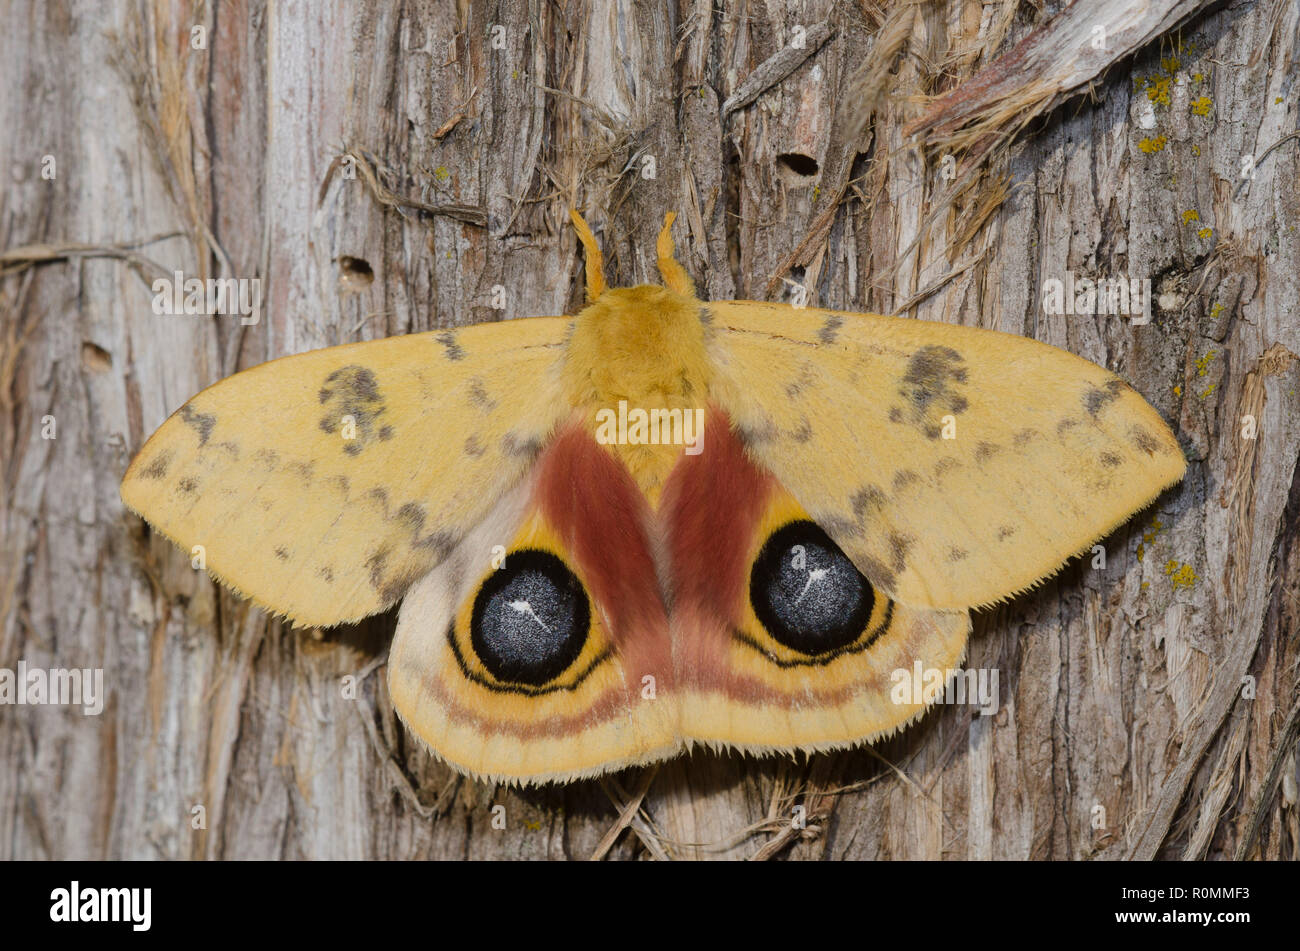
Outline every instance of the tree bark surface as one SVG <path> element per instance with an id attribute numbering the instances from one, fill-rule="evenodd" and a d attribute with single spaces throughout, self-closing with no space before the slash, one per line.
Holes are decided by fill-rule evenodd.
<path id="1" fill-rule="evenodd" d="M 769 0 L 406 2 L 12 2 L 0 38 L 0 349 L 0 666 L 103 668 L 108 702 L 98 717 L 67 707 L 0 706 L 0 858 L 951 858 L 1297 857 L 1297 628 L 1300 617 L 1300 280 L 1297 4 L 1284 0 L 1222 4 L 1113 65 L 1090 89 L 1036 118 L 965 180 L 948 177 L 944 148 L 905 135 L 929 98 L 954 90 L 1060 10 L 1060 6 L 957 0 L 912 3 Z M 235 371 L 306 349 L 489 320 L 576 312 L 582 305 L 582 258 L 566 214 L 575 206 L 600 237 L 611 284 L 655 283 L 654 240 L 666 211 L 676 211 L 678 255 L 704 297 L 786 300 L 806 287 L 809 304 L 986 327 L 1038 338 L 1119 372 L 1170 421 L 1190 459 L 1186 480 L 1104 541 L 1104 568 L 1085 555 L 1037 590 L 977 615 L 966 664 L 999 671 L 1000 710 L 942 704 L 901 734 L 872 748 L 789 760 L 705 754 L 573 785 L 518 791 L 464 780 L 427 753 L 396 719 L 384 683 L 394 614 L 342 629 L 296 631 L 227 593 L 121 505 L 117 485 L 141 442 L 194 392 Z M 153 314 L 151 281 L 173 273 L 261 280 L 261 320 Z M 1152 320 L 1045 312 L 1043 288 L 1066 274 L 1151 280 Z"/>

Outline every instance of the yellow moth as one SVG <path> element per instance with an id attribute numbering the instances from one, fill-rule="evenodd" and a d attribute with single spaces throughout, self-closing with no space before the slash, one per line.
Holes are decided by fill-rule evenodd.
<path id="1" fill-rule="evenodd" d="M 220 381 L 182 406 L 142 447 L 122 482 L 123 501 L 180 546 L 204 545 L 208 569 L 227 586 L 301 625 L 331 625 L 363 618 L 403 600 L 387 672 L 394 706 L 411 730 L 460 771 L 513 783 L 564 780 L 671 757 L 697 743 L 760 752 L 832 749 L 868 742 L 911 723 L 934 697 L 891 693 L 900 671 L 953 669 L 964 659 L 971 609 L 1007 598 L 1047 577 L 1182 477 L 1186 461 L 1160 415 L 1117 376 L 1076 356 L 1030 339 L 962 326 L 746 301 L 702 302 L 673 254 L 670 214 L 657 244 L 663 287 L 606 288 L 595 238 L 576 213 L 573 220 L 587 252 L 587 307 L 576 316 L 531 318 L 339 346 L 275 360 Z"/>

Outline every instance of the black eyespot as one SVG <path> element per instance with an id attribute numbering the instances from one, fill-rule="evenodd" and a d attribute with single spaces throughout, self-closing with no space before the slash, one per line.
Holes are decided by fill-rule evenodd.
<path id="1" fill-rule="evenodd" d="M 487 670 L 499 681 L 539 686 L 553 680 L 577 659 L 586 641 L 590 622 L 590 605 L 585 591 L 575 574 L 554 554 L 537 550 L 520 550 L 507 555 L 505 566 L 493 572 L 482 584 L 474 602 L 470 627 L 471 646 Z"/>
<path id="2" fill-rule="evenodd" d="M 804 520 L 791 523 L 774 532 L 763 546 L 751 572 L 750 597 L 755 614 L 774 639 L 785 646 L 808 655 L 818 655 L 853 643 L 867 627 L 874 603 L 873 587 L 822 529 L 813 522 Z"/>

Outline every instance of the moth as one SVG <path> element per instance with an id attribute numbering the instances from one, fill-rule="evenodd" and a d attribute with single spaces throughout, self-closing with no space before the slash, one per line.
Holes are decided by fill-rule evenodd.
<path id="1" fill-rule="evenodd" d="M 208 570 L 223 584 L 300 626 L 325 626 L 358 620 L 403 601 L 388 662 L 388 686 L 398 715 L 438 756 L 469 775 L 516 784 L 564 781 L 672 757 L 698 744 L 766 754 L 824 750 L 871 742 L 917 720 L 935 695 L 899 696 L 899 671 L 956 669 L 964 659 L 972 611 L 1037 585 L 1183 477 L 1186 462 L 1174 436 L 1152 406 L 1112 372 L 1036 340 L 965 326 L 749 301 L 701 301 L 674 253 L 669 214 L 656 246 L 663 286 L 606 287 L 597 240 L 579 215 L 570 213 L 586 254 L 587 305 L 577 316 L 519 319 L 339 346 L 274 360 L 221 381 L 186 402 L 142 447 L 121 483 L 124 503 L 184 549 L 204 545 Z"/>

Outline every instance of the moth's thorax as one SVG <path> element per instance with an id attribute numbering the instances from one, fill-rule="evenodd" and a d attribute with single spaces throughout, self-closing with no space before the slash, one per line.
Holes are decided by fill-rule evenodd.
<path id="1" fill-rule="evenodd" d="M 695 439 L 692 423 L 706 414 L 709 378 L 700 301 L 657 286 L 640 286 L 607 290 L 576 317 L 563 372 L 565 392 L 583 425 L 626 466 L 653 504 L 657 501 L 659 488 L 686 448 L 681 437 Z M 644 419 L 656 425 L 653 434 L 638 428 Z M 672 428 L 665 434 L 658 428 L 659 421 Z"/>

